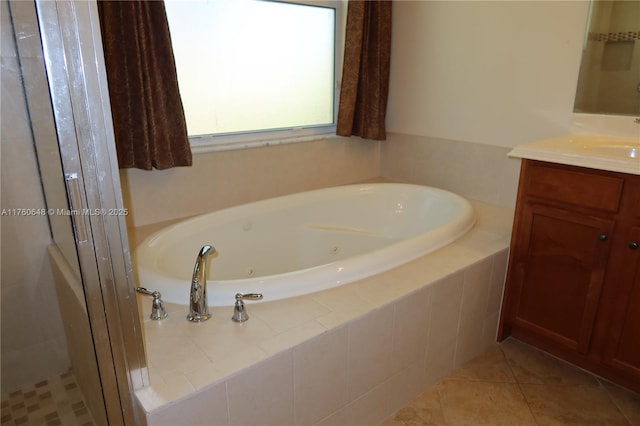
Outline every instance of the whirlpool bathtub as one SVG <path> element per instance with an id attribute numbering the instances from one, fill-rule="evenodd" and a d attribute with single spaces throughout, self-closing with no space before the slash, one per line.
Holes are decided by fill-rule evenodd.
<path id="1" fill-rule="evenodd" d="M 189 290 L 195 261 L 200 248 L 207 244 L 216 248 L 218 255 L 211 258 L 208 269 L 207 288 L 209 306 L 233 305 L 235 293 L 263 293 L 265 302 L 316 292 L 352 282 L 393 268 L 447 245 L 465 234 L 475 224 L 475 215 L 469 202 L 456 194 L 436 188 L 409 184 L 376 183 L 344 186 L 316 190 L 270 199 L 212 212 L 171 225 L 150 236 L 137 247 L 134 259 L 140 285 L 161 292 L 165 301 L 186 305 L 189 300 Z"/>

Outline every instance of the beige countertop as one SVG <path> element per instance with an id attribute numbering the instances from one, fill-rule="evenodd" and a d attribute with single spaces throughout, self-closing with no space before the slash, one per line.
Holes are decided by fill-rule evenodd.
<path id="1" fill-rule="evenodd" d="M 626 137 L 591 134 L 574 134 L 537 141 L 516 146 L 508 155 L 512 157 L 550 162 L 625 173 L 640 175 L 640 131 L 637 137 Z"/>

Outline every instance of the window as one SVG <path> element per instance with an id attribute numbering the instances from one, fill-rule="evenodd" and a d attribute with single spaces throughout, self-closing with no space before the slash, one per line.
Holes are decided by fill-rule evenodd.
<path id="1" fill-rule="evenodd" d="M 216 144 L 243 143 L 250 141 L 335 132 L 336 68 L 336 25 L 339 2 L 316 2 L 324 5 L 257 0 L 165 0 L 173 46 L 180 90 L 183 102 L 189 135 L 193 146 Z"/>

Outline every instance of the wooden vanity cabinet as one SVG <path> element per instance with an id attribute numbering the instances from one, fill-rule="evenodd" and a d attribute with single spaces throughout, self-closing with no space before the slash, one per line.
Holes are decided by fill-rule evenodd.
<path id="1" fill-rule="evenodd" d="M 522 163 L 507 276 L 498 336 L 500 342 L 510 335 L 640 393 L 640 247 L 640 176 L 542 162 L 524 159 Z"/>

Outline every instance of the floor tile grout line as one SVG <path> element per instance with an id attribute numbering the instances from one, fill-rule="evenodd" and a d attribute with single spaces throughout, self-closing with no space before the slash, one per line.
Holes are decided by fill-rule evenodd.
<path id="1" fill-rule="evenodd" d="M 443 384 L 457 382 L 457 386 L 464 387 L 473 383 L 501 385 L 517 385 L 523 401 L 526 405 L 534 425 L 545 424 L 547 412 L 544 406 L 537 406 L 536 394 L 540 392 L 544 393 L 554 388 L 559 389 L 563 388 L 565 392 L 582 391 L 598 394 L 602 401 L 613 405 L 606 410 L 617 418 L 619 424 L 634 425 L 633 416 L 635 412 L 635 398 L 630 399 L 628 409 L 626 393 L 617 394 L 616 387 L 623 391 L 628 391 L 623 387 L 618 386 L 592 373 L 552 356 L 551 358 L 562 362 L 570 367 L 577 368 L 587 375 L 588 381 L 580 380 L 575 381 L 571 370 L 559 369 L 553 377 L 541 377 L 541 382 L 533 383 L 524 376 L 524 380 L 516 376 L 522 366 L 521 363 L 525 361 L 519 357 L 518 352 L 511 352 L 513 348 L 498 343 L 502 356 L 502 360 L 515 382 L 507 382 L 500 380 L 477 379 L 484 375 L 473 375 L 474 369 L 483 368 L 481 363 L 470 367 L 468 377 L 464 377 L 464 373 L 452 378 L 453 372 L 433 385 L 434 391 L 434 402 L 432 414 L 441 416 L 444 425 L 450 424 L 444 409 L 445 405 L 442 398 L 446 393 Z M 392 416 L 389 424 L 406 426 L 425 423 L 410 423 L 401 418 L 396 419 Z M 539 349 L 525 344 L 526 352 L 547 354 Z M 526 414 L 526 410 L 523 406 L 522 419 L 529 418 Z M 527 358 L 525 364 L 536 360 Z M 492 362 L 498 364 L 498 360 L 493 357 Z M 500 377 L 493 375 L 485 375 L 489 377 Z M 606 397 L 601 393 L 604 388 Z M 405 408 L 413 404 L 409 403 Z M 623 409 L 627 410 L 628 416 Z M 553 417 L 557 421 L 559 418 Z"/>
<path id="2" fill-rule="evenodd" d="M 522 396 L 525 402 L 535 424 L 539 426 L 540 424 L 523 389 L 521 384 L 518 379 L 513 367 L 509 361 L 509 359 L 503 348 L 505 347 L 501 345 L 499 347 L 501 352 L 508 367 Z"/>
<path id="3" fill-rule="evenodd" d="M 521 384 L 520 383 L 516 383 L 517 386 L 520 391 L 529 411 L 532 417 L 532 418 L 536 425 L 540 425 L 540 424 L 536 415 L 528 399 L 526 394 L 522 388 Z"/>
<path id="4" fill-rule="evenodd" d="M 604 379 L 601 380 L 600 378 L 596 376 L 596 380 L 597 380 L 600 386 L 605 392 L 609 398 L 609 399 L 616 408 L 627 422 L 630 426 L 633 426 L 633 424 L 627 415 L 624 410 L 622 410 L 617 400 L 612 394 L 604 383 L 603 381 Z"/>
<path id="5" fill-rule="evenodd" d="M 443 425 L 447 425 L 448 423 L 443 405 L 442 404 L 442 399 L 438 386 L 445 379 L 441 379 L 441 380 L 437 382 L 434 386 L 435 386 L 436 395 L 437 395 L 438 406 L 442 415 L 443 421 Z"/>

